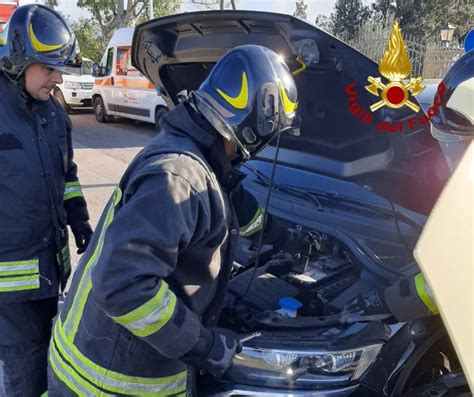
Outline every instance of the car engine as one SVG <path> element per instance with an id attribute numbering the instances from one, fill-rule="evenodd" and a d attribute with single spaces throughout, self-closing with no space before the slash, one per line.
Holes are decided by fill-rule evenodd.
<path id="1" fill-rule="evenodd" d="M 259 266 L 254 268 L 257 255 L 257 249 L 250 240 L 240 240 L 233 268 L 233 275 L 230 281 L 219 324 L 241 333 L 250 332 L 264 327 L 305 328 L 319 327 L 324 324 L 323 315 L 329 321 L 327 325 L 331 325 L 331 314 L 336 314 L 339 310 L 331 301 L 359 280 L 361 268 L 353 259 L 349 251 L 340 241 L 317 231 L 308 231 L 304 233 L 306 239 L 311 239 L 314 249 L 309 257 L 303 261 L 276 246 L 265 245 L 260 248 L 259 259 Z M 281 299 L 289 299 L 299 305 L 296 319 L 282 312 Z"/>

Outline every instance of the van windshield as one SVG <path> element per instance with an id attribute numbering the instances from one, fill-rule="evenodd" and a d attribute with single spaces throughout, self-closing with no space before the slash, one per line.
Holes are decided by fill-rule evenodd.
<path id="1" fill-rule="evenodd" d="M 92 75 L 93 62 L 88 60 L 83 60 L 83 62 L 81 70 L 79 70 L 75 68 L 68 68 L 66 67 L 64 72 L 65 74 L 78 75 Z"/>

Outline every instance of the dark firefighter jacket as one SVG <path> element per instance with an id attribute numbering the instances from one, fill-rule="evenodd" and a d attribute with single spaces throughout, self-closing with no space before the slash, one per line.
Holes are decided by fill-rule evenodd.
<path id="1" fill-rule="evenodd" d="M 202 324 L 212 326 L 216 324 L 229 278 L 234 250 L 240 231 L 248 236 L 261 229 L 263 212 L 254 199 L 240 187 L 241 174 L 233 171 L 230 162 L 224 154 L 222 142 L 217 133 L 185 104 L 166 115 L 161 123 L 163 130 L 131 163 L 104 212 L 90 246 L 80 263 L 64 306 L 55 326 L 50 351 L 50 366 L 55 376 L 68 386 L 63 390 L 64 395 L 73 392 L 79 395 L 128 395 L 145 396 L 182 395 L 186 389 L 187 368 L 180 360 L 197 342 Z"/>
<path id="2" fill-rule="evenodd" d="M 71 141 L 71 123 L 64 111 L 52 98 L 44 102 L 34 100 L 8 80 L 4 74 L 0 72 L 0 288 L 0 304 L 40 299 L 58 295 L 58 284 L 62 281 L 64 285 L 70 271 L 66 224 L 80 220 L 88 220 L 88 213 L 76 172 L 77 168 L 73 161 L 73 151 Z"/>

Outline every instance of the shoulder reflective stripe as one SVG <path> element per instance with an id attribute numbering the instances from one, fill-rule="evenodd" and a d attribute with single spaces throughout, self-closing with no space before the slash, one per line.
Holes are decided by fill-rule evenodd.
<path id="1" fill-rule="evenodd" d="M 426 281 L 423 274 L 421 272 L 415 276 L 415 285 L 417 293 L 419 297 L 431 313 L 437 314 L 439 310 L 433 298 L 433 296 L 429 286 Z"/>
<path id="2" fill-rule="evenodd" d="M 261 207 L 259 207 L 251 221 L 246 225 L 240 228 L 240 235 L 243 237 L 248 237 L 261 230 L 263 225 L 263 221 L 264 209 Z"/>
<path id="3" fill-rule="evenodd" d="M 66 362 L 70 364 L 70 371 L 99 387 L 107 391 L 129 395 L 151 396 L 170 395 L 182 392 L 186 390 L 187 371 L 183 371 L 175 375 L 158 378 L 151 378 L 127 376 L 119 373 L 99 366 L 80 352 L 76 346 L 70 341 L 66 337 L 62 330 L 62 325 L 59 318 L 54 328 L 53 341 L 50 345 L 57 349 Z"/>
<path id="4" fill-rule="evenodd" d="M 83 197 L 83 194 L 80 183 L 77 181 L 73 182 L 68 182 L 65 184 L 64 199 L 65 200 L 67 200 L 76 197 Z"/>
<path id="5" fill-rule="evenodd" d="M 74 372 L 71 369 L 61 358 L 55 347 L 53 342 L 51 342 L 49 352 L 49 363 L 55 374 L 62 382 L 66 384 L 68 388 L 79 396 L 112 396 L 94 387 Z"/>
<path id="6" fill-rule="evenodd" d="M 73 339 L 78 327 L 84 308 L 88 296 L 91 289 L 91 270 L 96 264 L 102 250 L 105 231 L 113 219 L 115 206 L 119 203 L 122 197 L 121 189 L 117 187 L 114 193 L 113 198 L 109 203 L 106 217 L 102 226 L 97 244 L 83 271 L 76 291 L 75 298 L 67 314 L 64 324 L 66 333 L 69 338 Z"/>
<path id="7" fill-rule="evenodd" d="M 161 286 L 157 294 L 150 300 L 143 305 L 131 312 L 125 315 L 117 317 L 112 317 L 113 320 L 127 328 L 132 333 L 140 337 L 146 337 L 158 331 L 169 321 L 173 314 L 176 306 L 176 297 L 173 292 L 169 290 L 168 285 L 163 281 L 161 281 Z"/>
<path id="8" fill-rule="evenodd" d="M 36 289 L 40 287 L 39 275 L 40 274 L 36 273 L 31 275 L 12 277 L 4 277 L 0 278 L 0 292 L 9 292 L 25 290 Z"/>

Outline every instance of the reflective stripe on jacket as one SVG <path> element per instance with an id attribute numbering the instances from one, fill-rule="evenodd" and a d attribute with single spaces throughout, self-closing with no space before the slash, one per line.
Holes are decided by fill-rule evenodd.
<path id="1" fill-rule="evenodd" d="M 71 136 L 71 124 L 63 109 L 52 98 L 44 102 L 35 101 L 20 90 L 0 72 L 0 203 L 0 304 L 11 302 L 46 298 L 57 295 L 59 282 L 57 259 L 59 254 L 64 263 L 60 270 L 65 275 L 70 267 L 67 240 L 66 224 L 74 220 L 87 220 L 88 216 L 84 198 L 78 192 L 79 184 L 73 159 Z M 55 217 L 62 231 L 55 228 Z M 67 189 L 77 189 L 69 193 Z M 60 244 L 61 252 L 56 246 Z"/>

